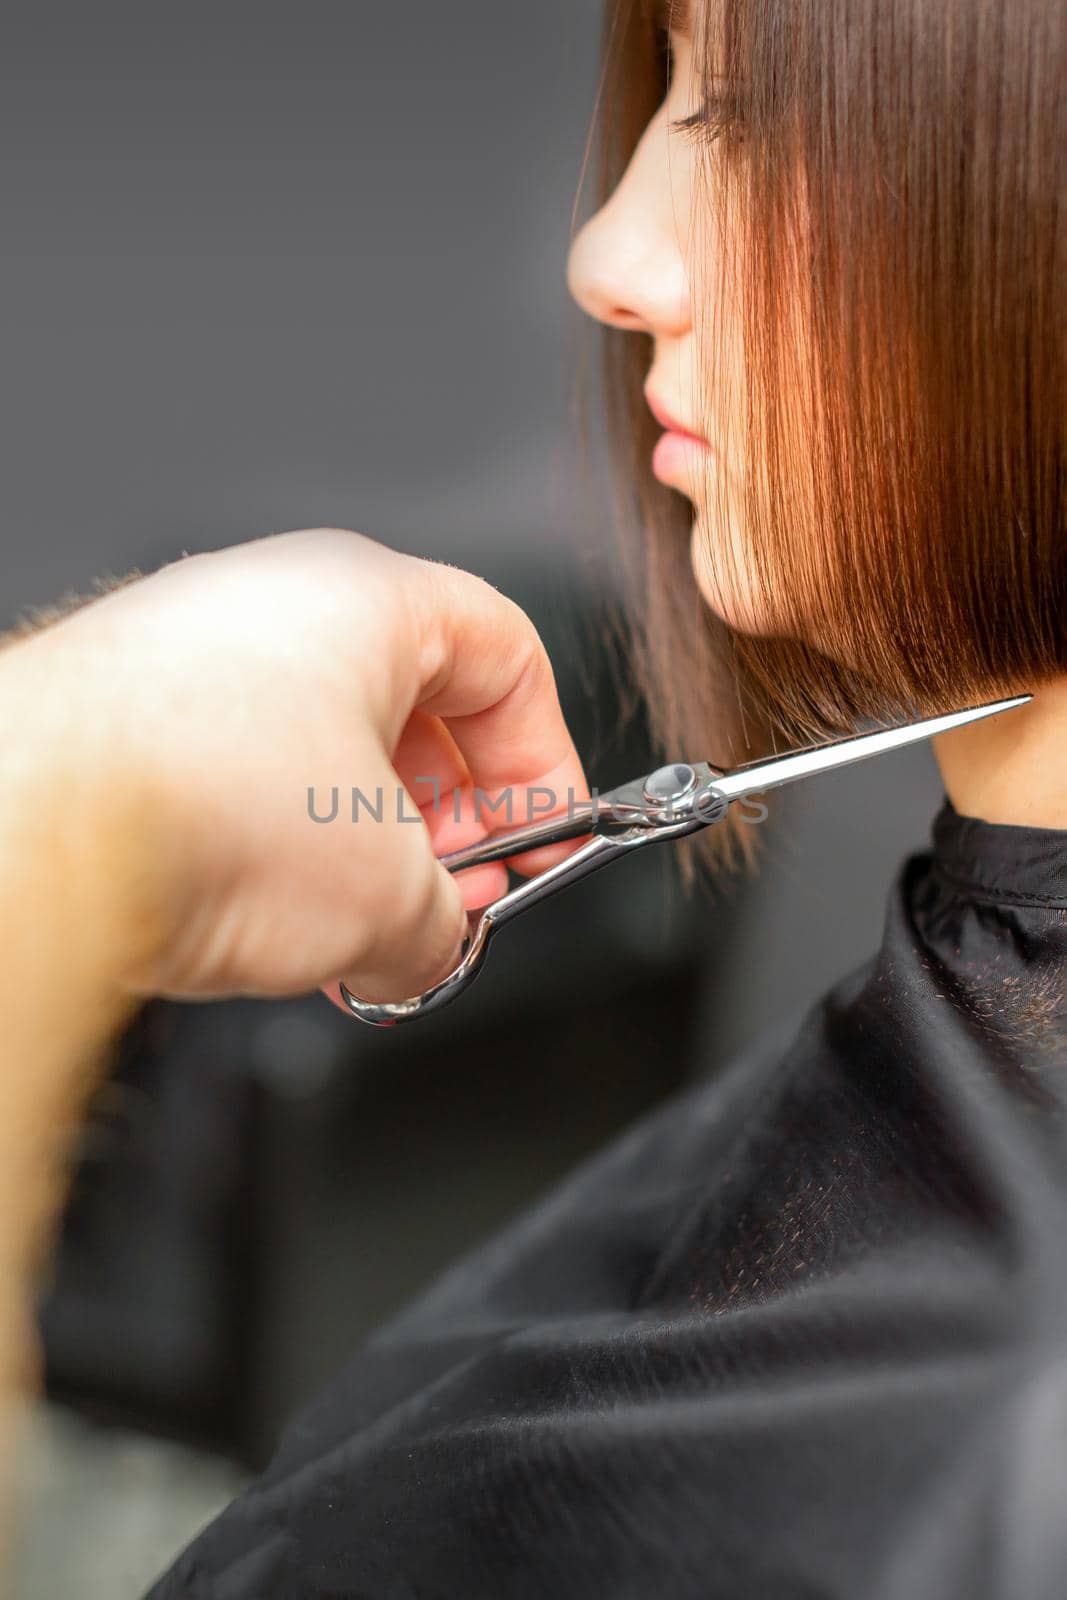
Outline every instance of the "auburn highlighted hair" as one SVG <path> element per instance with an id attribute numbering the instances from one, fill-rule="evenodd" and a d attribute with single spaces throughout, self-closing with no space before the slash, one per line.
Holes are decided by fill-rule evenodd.
<path id="1" fill-rule="evenodd" d="M 699 597 L 689 555 L 692 503 L 654 478 L 648 462 L 658 430 L 641 393 L 652 355 L 651 336 L 603 328 L 606 417 L 621 491 L 617 508 L 627 579 L 623 627 L 662 753 L 735 763 L 776 748 L 819 741 L 876 721 L 933 714 L 1035 687 L 1067 671 L 1067 529 L 1065 523 L 1064 281 L 1067 276 L 1067 0 L 690 0 L 688 25 L 705 108 L 687 136 L 697 141 L 702 247 L 723 252 L 743 354 L 745 560 L 777 611 L 774 634 L 732 630 Z M 668 88 L 670 8 L 679 0 L 606 0 L 598 112 L 600 205 L 611 195 Z M 694 304 L 707 414 L 716 408 L 718 306 Z M 757 829 L 706 830 L 729 860 Z M 728 540 L 713 559 L 732 560 Z M 709 507 L 723 491 L 709 482 Z"/>

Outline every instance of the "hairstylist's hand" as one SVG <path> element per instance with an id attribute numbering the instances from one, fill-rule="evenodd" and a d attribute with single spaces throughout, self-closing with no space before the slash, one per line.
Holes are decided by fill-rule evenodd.
<path id="1" fill-rule="evenodd" d="M 188 996 L 299 993 L 342 977 L 354 992 L 376 1000 L 400 999 L 428 987 L 455 962 L 466 927 L 465 907 L 483 904 L 506 886 L 503 866 L 480 867 L 455 880 L 434 856 L 485 834 L 493 814 L 474 820 L 471 792 L 515 788 L 518 823 L 528 785 L 552 789 L 564 810 L 569 792 L 587 795 L 581 766 L 563 720 L 548 659 L 528 617 L 487 583 L 452 567 L 406 557 L 352 532 L 315 530 L 282 535 L 186 559 L 113 591 L 0 654 L 0 674 L 14 673 L 35 713 L 25 736 L 62 743 L 67 800 L 57 825 L 84 840 L 79 859 L 137 863 L 127 889 L 134 932 L 122 980 L 132 992 Z M 383 797 L 384 820 L 352 819 L 352 788 Z M 560 846 L 525 858 L 524 871 L 538 870 L 567 851 Z M 408 817 L 420 806 L 426 823 L 396 820 L 399 787 Z M 335 787 L 339 810 L 333 822 L 315 822 L 309 814 L 309 787 L 317 816 L 329 817 Z M 454 821 L 455 790 L 460 790 L 462 821 Z M 133 828 L 144 848 L 126 848 Z"/>

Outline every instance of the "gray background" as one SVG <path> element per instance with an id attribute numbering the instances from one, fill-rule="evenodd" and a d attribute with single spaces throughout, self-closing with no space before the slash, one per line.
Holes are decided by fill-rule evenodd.
<path id="1" fill-rule="evenodd" d="M 612 583 L 602 528 L 578 499 L 569 400 L 581 316 L 568 300 L 563 272 L 596 79 L 598 8 L 588 0 L 351 2 L 338 5 L 38 9 L 5 18 L 0 49 L 0 529 L 0 622 L 94 578 L 281 529 L 332 522 L 474 568 L 521 597 L 536 595 L 535 620 L 549 630 L 556 597 Z M 790 795 L 766 844 L 763 874 L 740 893 L 728 947 L 710 940 L 701 1062 L 708 1071 L 762 1026 L 807 1001 L 876 946 L 889 877 L 904 850 L 921 844 L 942 791 L 926 748 L 804 786 Z M 36 1544 L 27 1560 L 23 1593 L 69 1592 L 56 1526 L 64 1526 L 86 1595 L 85 1547 L 107 1548 L 106 1469 L 97 1465 L 90 1521 L 68 1515 L 78 1476 L 54 1468 L 37 1473 Z M 123 1524 L 124 1573 L 103 1575 L 99 1593 L 134 1595 L 156 1568 L 161 1532 L 139 1572 L 135 1530 Z M 559 668 L 580 679 L 582 639 L 557 643 Z M 633 776 L 599 769 L 589 751 L 594 782 Z M 176 1523 L 161 1539 L 176 1546 L 189 1530 Z M 92 1458 L 79 1433 L 76 1460 Z"/>

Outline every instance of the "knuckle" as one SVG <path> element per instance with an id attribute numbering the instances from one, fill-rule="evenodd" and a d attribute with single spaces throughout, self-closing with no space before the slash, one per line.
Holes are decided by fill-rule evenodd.
<path id="1" fill-rule="evenodd" d="M 322 526 L 299 531 L 293 538 L 304 547 L 313 552 L 321 552 L 325 554 L 339 554 L 346 557 L 351 555 L 353 546 L 358 542 L 361 536 L 350 530 L 332 526 Z"/>
<path id="2" fill-rule="evenodd" d="M 548 656 L 534 622 L 519 603 L 483 580 L 479 579 L 485 589 L 487 602 L 502 623 L 501 637 L 506 640 L 506 654 L 516 682 L 536 680 L 551 672 Z"/>
<path id="3" fill-rule="evenodd" d="M 361 536 L 350 530 L 330 525 L 300 529 L 272 535 L 258 542 L 265 557 L 273 556 L 284 562 L 296 556 L 300 561 L 350 563 Z"/>
<path id="4" fill-rule="evenodd" d="M 517 629 L 514 648 L 516 673 L 516 689 L 536 694 L 555 685 L 554 672 L 544 644 L 532 622 L 524 613 L 519 612 L 526 626 Z"/>

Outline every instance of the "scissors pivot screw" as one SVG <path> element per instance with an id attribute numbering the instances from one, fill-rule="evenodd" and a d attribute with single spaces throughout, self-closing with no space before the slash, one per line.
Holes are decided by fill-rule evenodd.
<path id="1" fill-rule="evenodd" d="M 644 798 L 650 803 L 659 804 L 683 798 L 687 794 L 697 785 L 697 775 L 693 767 L 684 763 L 674 763 L 658 769 L 647 777 L 644 787 Z"/>

